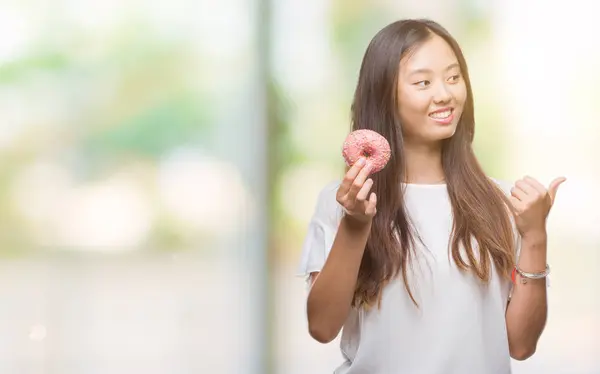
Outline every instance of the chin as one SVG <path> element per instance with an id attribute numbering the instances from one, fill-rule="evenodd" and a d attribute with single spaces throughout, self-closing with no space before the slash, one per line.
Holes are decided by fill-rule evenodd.
<path id="1" fill-rule="evenodd" d="M 438 127 L 431 132 L 429 138 L 433 141 L 439 141 L 447 139 L 452 137 L 456 132 L 457 126 L 455 125 L 451 125 L 443 127 Z"/>

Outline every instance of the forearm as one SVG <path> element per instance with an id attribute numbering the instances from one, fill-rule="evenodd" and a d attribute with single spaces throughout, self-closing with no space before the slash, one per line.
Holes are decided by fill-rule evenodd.
<path id="1" fill-rule="evenodd" d="M 535 351 L 538 340 L 545 326 L 547 315 L 547 294 L 546 279 L 531 279 L 523 278 L 517 273 L 512 296 L 506 312 L 506 320 L 511 356 L 516 359 L 523 360 L 531 356 Z M 544 231 L 536 234 L 523 237 L 518 265 L 522 271 L 531 273 L 542 272 L 546 268 L 547 260 L 547 237 Z"/>
<path id="2" fill-rule="evenodd" d="M 334 339 L 341 329 L 349 313 L 356 285 L 360 265 L 370 231 L 371 224 L 356 225 L 344 217 L 341 222 L 329 255 L 324 266 L 313 285 L 308 296 L 307 308 L 310 335 L 319 342 L 326 343 Z"/>

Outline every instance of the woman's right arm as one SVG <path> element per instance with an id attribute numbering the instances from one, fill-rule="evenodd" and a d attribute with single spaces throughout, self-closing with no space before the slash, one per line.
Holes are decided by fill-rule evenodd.
<path id="1" fill-rule="evenodd" d="M 322 343 L 328 343 L 336 337 L 341 329 L 350 311 L 356 285 L 359 269 L 371 228 L 372 218 L 376 212 L 376 197 L 374 193 L 369 194 L 373 181 L 368 178 L 370 166 L 358 161 L 347 173 L 336 194 L 336 199 L 345 209 L 346 213 L 341 220 L 330 252 L 320 272 L 311 274 L 312 286 L 308 296 L 307 309 L 309 332 L 314 339 Z"/>

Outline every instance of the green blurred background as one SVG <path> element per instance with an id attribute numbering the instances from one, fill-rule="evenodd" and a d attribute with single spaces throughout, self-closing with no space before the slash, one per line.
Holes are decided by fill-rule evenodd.
<path id="1" fill-rule="evenodd" d="M 593 17 L 594 4 L 581 0 L 538 5 L 511 0 L 379 1 L 220 0 L 216 1 L 55 0 L 0 0 L 0 301 L 0 373 L 287 373 L 331 372 L 341 361 L 336 342 L 323 346 L 309 339 L 304 315 L 305 283 L 295 275 L 301 245 L 320 188 L 342 175 L 341 143 L 349 130 L 349 108 L 363 52 L 373 35 L 388 23 L 404 17 L 429 17 L 445 25 L 460 42 L 469 63 L 476 104 L 476 152 L 489 175 L 511 181 L 529 173 L 545 183 L 559 175 L 567 176 L 550 219 L 550 263 L 553 269 L 548 326 L 534 358 L 514 364 L 514 373 L 600 373 L 600 314 L 599 285 L 600 201 L 595 187 L 600 181 L 598 142 L 600 138 L 594 98 L 599 77 L 600 43 L 592 38 L 600 29 Z"/>

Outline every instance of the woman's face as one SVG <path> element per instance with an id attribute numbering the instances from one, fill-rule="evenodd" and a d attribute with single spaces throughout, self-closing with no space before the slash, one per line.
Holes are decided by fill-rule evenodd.
<path id="1" fill-rule="evenodd" d="M 431 38 L 426 41 L 413 52 L 401 60 L 399 70 L 398 93 L 398 103 L 403 135 L 406 142 L 417 144 L 437 143 L 452 136 L 455 132 L 462 113 L 467 96 L 467 90 L 457 58 L 449 44 L 439 36 L 432 34 Z"/>

